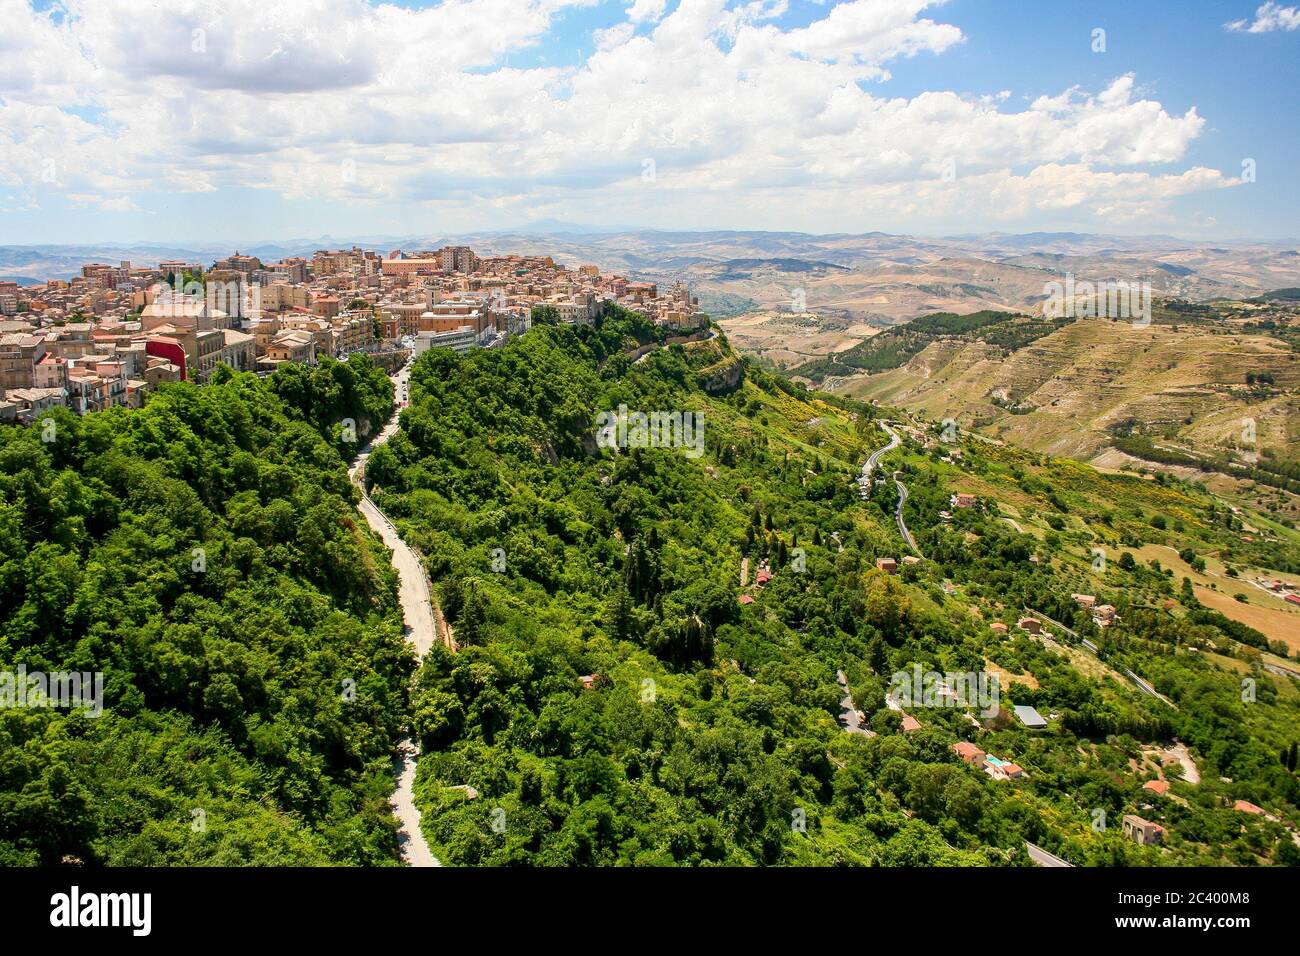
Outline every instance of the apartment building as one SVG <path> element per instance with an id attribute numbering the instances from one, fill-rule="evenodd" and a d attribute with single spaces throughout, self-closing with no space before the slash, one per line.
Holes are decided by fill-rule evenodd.
<path id="1" fill-rule="evenodd" d="M 386 276 L 412 276 L 422 274 L 431 274 L 443 271 L 441 258 L 404 258 L 383 260 L 381 264 L 382 273 Z"/>
<path id="2" fill-rule="evenodd" d="M 316 364 L 315 338 L 310 331 L 299 329 L 286 329 L 275 335 L 269 344 L 265 356 L 258 360 L 259 368 L 270 370 L 285 362 L 291 362 L 307 365 Z"/>
<path id="3" fill-rule="evenodd" d="M 456 273 L 467 274 L 474 271 L 478 259 L 469 247 L 459 246 L 448 246 L 439 250 L 438 254 L 441 264 L 441 270 L 445 273 Z"/>
<path id="4" fill-rule="evenodd" d="M 420 331 L 415 337 L 415 353 L 420 354 L 432 348 L 449 348 L 461 355 L 481 345 L 480 334 L 472 327 L 467 325 L 443 331 Z"/>
<path id="5" fill-rule="evenodd" d="M 342 312 L 335 321 L 332 327 L 333 340 L 332 349 L 333 354 L 344 354 L 357 351 L 371 350 L 375 344 L 373 315 L 368 311 Z"/>
<path id="6" fill-rule="evenodd" d="M 254 256 L 246 256 L 239 254 L 237 250 L 234 255 L 217 261 L 212 265 L 212 271 L 216 272 L 223 271 L 230 271 L 248 274 L 264 268 L 260 259 Z"/>

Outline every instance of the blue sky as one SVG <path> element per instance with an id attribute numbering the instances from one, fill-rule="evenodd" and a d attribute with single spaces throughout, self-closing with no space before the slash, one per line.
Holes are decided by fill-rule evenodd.
<path id="1" fill-rule="evenodd" d="M 230 240 L 441 234 L 511 227 L 537 219 L 678 229 L 743 228 L 829 232 L 887 231 L 920 234 L 1062 230 L 1216 239 L 1300 237 L 1300 122 L 1300 7 L 1221 0 L 1065 3 L 1016 0 L 827 0 L 454 0 L 376 5 L 357 0 L 199 2 L 160 21 L 146 20 L 128 0 L 0 1 L 0 244 Z M 1096 29 L 1105 30 L 1104 52 L 1094 51 Z"/>

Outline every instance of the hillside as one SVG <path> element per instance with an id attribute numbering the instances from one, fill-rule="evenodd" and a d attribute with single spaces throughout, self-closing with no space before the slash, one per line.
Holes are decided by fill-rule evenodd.
<path id="1" fill-rule="evenodd" d="M 635 363 L 620 354 L 654 342 L 654 331 L 618 314 L 595 328 L 540 328 L 496 351 L 427 353 L 416 364 L 401 430 L 370 465 L 384 509 L 425 556 L 461 650 L 432 652 L 418 675 L 414 719 L 423 749 L 417 786 L 426 838 L 445 863 L 490 865 L 733 864 L 1027 865 L 1026 839 L 1080 863 L 1294 863 L 1300 784 L 1285 762 L 1300 704 L 1294 681 L 1275 672 L 1294 648 L 1209 609 L 1164 567 L 1136 561 L 1133 551 L 1154 544 L 1228 563 L 1238 576 L 1258 567 L 1295 575 L 1296 532 L 1250 514 L 1275 539 L 1242 544 L 1239 516 L 1194 484 L 1118 476 L 961 436 L 948 448 L 914 428 L 883 467 L 900 471 L 911 493 L 902 511 L 924 557 L 894 575 L 876 569 L 877 559 L 907 554 L 894 523 L 895 486 L 883 482 L 863 501 L 854 479 L 868 452 L 886 443 L 871 407 L 807 391 L 749 365 L 742 379 L 700 376 L 730 356 L 726 340 L 654 349 Z M 906 729 L 885 697 L 893 677 L 916 666 L 946 674 L 1003 674 L 1002 703 L 987 726 L 958 706 L 912 707 L 918 726 Z M 703 441 L 678 447 L 606 446 L 591 424 L 599 411 L 621 408 L 703 415 Z M 1168 826 L 1164 849 L 1124 840 L 1117 820 L 1136 809 Z M 951 747 L 966 740 L 1024 769 L 1012 780 L 963 764 Z M 1099 648 L 1095 654 L 1055 625 L 1047 641 L 1015 628 L 1027 607 L 1067 623 Z M 1104 631 L 1069 596 L 1083 590 L 1117 606 L 1120 621 Z M 839 671 L 869 734 L 841 726 Z M 1195 782 L 1159 758 L 1177 741 L 1189 747 Z M 1049 724 L 1033 732 L 1010 718 L 1010 704 L 1035 706 Z M 1239 797 L 1267 807 L 1281 822 L 1245 817 L 1230 806 Z M 944 520 L 950 493 L 974 493 L 978 505 Z M 1169 779 L 1173 797 L 1153 806 L 1142 782 Z M 1240 697 L 1243 670 L 1260 688 L 1249 708 Z M 1127 669 L 1155 685 L 1149 694 L 1124 674 Z M 1091 549 L 1112 555 L 1098 572 Z M 1097 809 L 1113 822 L 1098 833 Z"/>
<path id="2" fill-rule="evenodd" d="M 1262 308 L 1239 303 L 1223 303 L 1210 307 L 1157 306 L 1154 323 L 1143 329 L 1123 320 L 1081 319 L 1050 329 L 1040 320 L 1009 320 L 984 331 L 955 335 L 928 335 L 915 323 L 905 324 L 838 355 L 799 366 L 794 371 L 841 394 L 898 405 L 933 421 L 951 419 L 964 427 L 1038 451 L 1090 461 L 1102 467 L 1163 467 L 1184 477 L 1205 476 L 1223 490 L 1248 495 L 1259 486 L 1254 501 L 1295 518 L 1295 502 L 1286 496 L 1273 501 L 1274 489 L 1300 490 L 1287 479 L 1300 437 L 1300 319 L 1293 307 Z"/>
<path id="3" fill-rule="evenodd" d="M 343 457 L 354 449 L 340 429 L 351 418 L 361 436 L 386 416 L 393 398 L 387 377 L 359 355 L 343 364 L 326 360 L 314 370 L 288 365 L 267 379 L 219 368 L 210 385 L 164 384 L 142 410 L 118 408 L 80 418 L 58 408 L 30 427 L 2 426 L 0 436 L 0 864 L 112 866 L 396 864 L 398 851 L 385 795 L 391 789 L 390 756 L 406 711 L 405 683 L 411 668 L 386 553 L 358 516 Z M 94 709 L 15 706 L 11 681 L 20 667 L 31 677 L 71 671 L 102 674 L 102 691 Z"/>

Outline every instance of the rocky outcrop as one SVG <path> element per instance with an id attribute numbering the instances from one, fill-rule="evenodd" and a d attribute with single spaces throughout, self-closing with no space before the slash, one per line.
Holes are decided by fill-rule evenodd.
<path id="1" fill-rule="evenodd" d="M 729 355 L 720 361 L 706 367 L 697 372 L 697 380 L 700 387 L 706 392 L 712 395 L 725 394 L 737 389 L 744 378 L 744 362 L 735 355 Z"/>

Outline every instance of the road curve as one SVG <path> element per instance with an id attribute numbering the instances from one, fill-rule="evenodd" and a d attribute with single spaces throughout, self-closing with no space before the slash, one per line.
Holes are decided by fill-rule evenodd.
<path id="1" fill-rule="evenodd" d="M 881 421 L 880 426 L 890 435 L 890 442 L 886 445 L 871 454 L 862 467 L 862 474 L 858 481 L 862 496 L 865 500 L 870 493 L 872 475 L 882 456 L 897 447 L 901 444 L 901 437 L 887 424 Z"/>
<path id="2" fill-rule="evenodd" d="M 903 515 L 903 508 L 908 496 L 908 491 L 901 481 L 896 479 L 895 483 L 898 491 L 898 500 L 896 506 L 896 522 L 901 535 L 910 548 L 919 556 L 920 552 L 910 531 L 907 527 Z"/>
<path id="3" fill-rule="evenodd" d="M 870 495 L 872 476 L 883 455 L 901 445 L 901 437 L 888 423 L 881 421 L 880 426 L 890 435 L 890 442 L 870 455 L 862 467 L 862 474 L 858 481 L 861 495 L 865 500 Z M 901 535 L 908 546 L 920 557 L 920 551 L 903 517 L 903 507 L 908 497 L 907 489 L 900 480 L 895 479 L 895 484 L 898 491 L 898 500 L 895 513 L 896 522 Z"/>
<path id="4" fill-rule="evenodd" d="M 1025 846 L 1029 856 L 1038 866 L 1054 868 L 1067 867 L 1071 868 L 1075 865 L 1033 844 L 1026 841 Z"/>
<path id="5" fill-rule="evenodd" d="M 358 508 L 368 524 L 381 538 L 392 553 L 392 562 L 399 575 L 399 602 L 403 612 L 405 637 L 422 659 L 439 635 L 427 577 L 418 555 L 401 539 L 392 523 L 371 500 L 365 488 L 364 471 L 372 448 L 388 440 L 399 428 L 400 397 L 405 388 L 409 374 L 409 364 L 390 377 L 394 384 L 394 410 L 384 427 L 358 452 L 349 471 L 350 477 L 359 488 L 363 497 Z M 403 862 L 412 867 L 436 867 L 441 865 L 429 848 L 420 828 L 420 814 L 414 802 L 413 789 L 419 748 L 412 737 L 400 740 L 394 763 L 396 785 L 391 801 L 399 823 L 398 842 Z"/>

